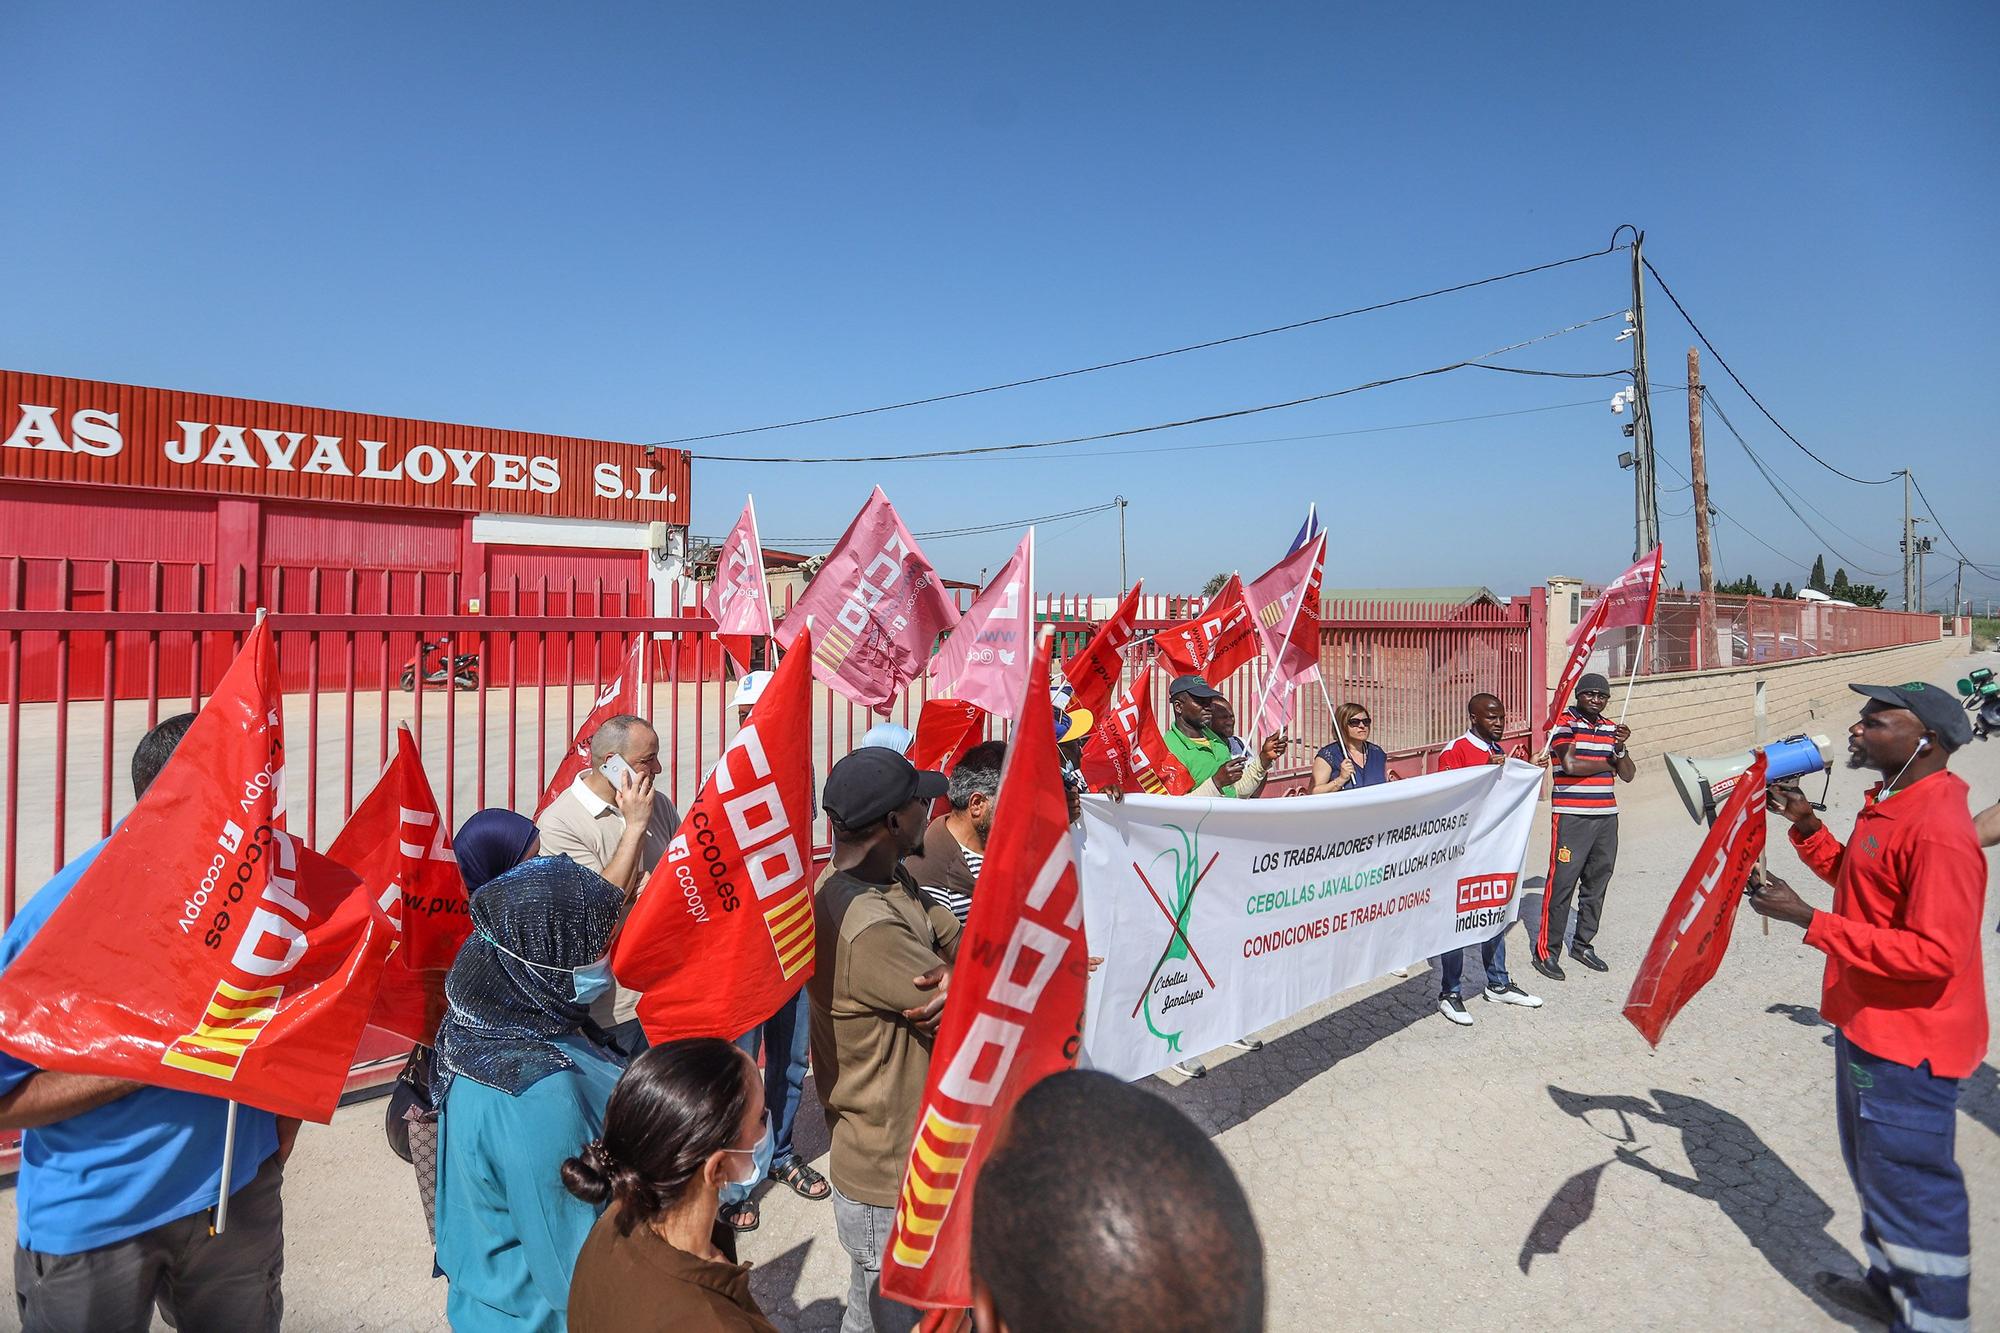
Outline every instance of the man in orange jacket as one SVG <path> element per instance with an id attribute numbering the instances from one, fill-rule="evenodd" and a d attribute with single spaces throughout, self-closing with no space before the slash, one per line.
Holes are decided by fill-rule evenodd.
<path id="1" fill-rule="evenodd" d="M 1969 1203 L 1953 1146 L 1959 1083 L 1978 1066 L 1987 1048 L 1988 1027 L 1980 948 L 1986 865 L 1973 829 L 1967 783 L 1947 770 L 1948 755 L 1971 738 L 1969 724 L 1956 698 L 1915 681 L 1901 686 L 1851 686 L 1869 700 L 1849 732 L 1850 767 L 1877 769 L 1886 780 L 1870 790 L 1845 847 L 1823 825 L 1802 793 L 1774 785 L 1770 807 L 1792 823 L 1791 841 L 1804 863 L 1835 887 L 1832 911 L 1816 911 L 1780 880 L 1768 878 L 1750 899 L 1758 913 L 1805 928 L 1805 942 L 1827 954 L 1821 1013 L 1836 1029 L 1837 1114 L 1842 1154 L 1861 1203 L 1865 1280 L 1821 1272 L 1818 1285 L 1833 1301 L 1902 1330 L 1969 1330 Z"/>

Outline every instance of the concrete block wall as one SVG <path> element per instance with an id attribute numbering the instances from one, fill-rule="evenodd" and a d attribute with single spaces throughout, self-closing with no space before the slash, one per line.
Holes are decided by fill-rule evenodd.
<path id="1" fill-rule="evenodd" d="M 1756 741 L 1755 707 L 1758 687 L 1763 686 L 1767 740 L 1798 733 L 1825 734 L 1834 742 L 1836 757 L 1844 753 L 1844 731 L 1854 720 L 1860 701 L 1847 687 L 1849 683 L 1892 683 L 1931 678 L 1945 662 L 1968 652 L 1969 639 L 1947 638 L 1937 642 L 1777 663 L 1641 678 L 1634 688 L 1625 720 L 1633 729 L 1630 751 L 1642 762 L 1668 752 L 1707 755 L 1748 747 Z M 1612 715 L 1616 716 L 1626 688 L 1623 680 L 1613 682 Z"/>

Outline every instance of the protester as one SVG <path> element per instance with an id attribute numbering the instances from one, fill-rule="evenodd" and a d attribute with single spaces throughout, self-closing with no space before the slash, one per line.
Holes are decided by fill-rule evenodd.
<path id="1" fill-rule="evenodd" d="M 419 1045 L 413 1047 L 385 1108 L 385 1125 L 393 1149 L 414 1168 L 428 1233 L 435 1241 L 435 1200 L 438 1115 L 433 1087 L 435 1079 L 434 1053 L 431 1047 Z M 489 808 L 472 814 L 453 837 L 452 848 L 468 896 L 500 874 L 539 854 L 539 834 L 533 821 L 511 810 Z"/>
<path id="2" fill-rule="evenodd" d="M 1243 751 L 1244 767 L 1242 775 L 1235 784 L 1235 797 L 1247 799 L 1257 797 L 1266 783 L 1269 772 L 1291 745 L 1289 738 L 1281 730 L 1265 737 L 1257 749 Z M 1238 752 L 1236 723 L 1233 706 L 1224 696 L 1210 701 L 1207 712 L 1209 728 L 1222 738 L 1233 754 Z M 1220 794 L 1212 776 L 1207 782 L 1196 787 L 1191 794 L 1199 796 L 1215 796 Z"/>
<path id="3" fill-rule="evenodd" d="M 1386 751 L 1371 742 L 1372 718 L 1367 707 L 1349 701 L 1339 706 L 1335 713 L 1337 739 L 1318 750 L 1313 762 L 1311 794 L 1319 794 L 1377 786 L 1389 780 Z"/>
<path id="4" fill-rule="evenodd" d="M 107 1077 L 40 1070 L 0 1051 L 0 1129 L 21 1131 L 14 1280 L 16 1312 L 26 1333 L 146 1333 L 156 1304 L 170 1327 L 276 1332 L 282 1317 L 283 1222 L 281 1169 L 299 1125 L 246 1105 L 237 1109 L 228 1227 L 219 1236 L 210 1230 L 219 1200 L 228 1105 L 225 1100 Z M 22 906 L 0 941 L 0 972 L 19 957 L 104 849 L 109 838 L 82 852 Z M 170 716 L 142 737 L 132 757 L 131 778 L 135 799 L 143 796 L 195 721 L 195 713 Z"/>
<path id="5" fill-rule="evenodd" d="M 665 1042 L 641 1055 L 621 1077 L 605 1111 L 603 1133 L 562 1164 L 561 1179 L 572 1195 L 603 1211 L 582 1246 L 569 1290 L 567 1316 L 570 1333 L 725 1333 L 777 1333 L 751 1295 L 748 1264 L 738 1264 L 715 1220 L 722 1190 L 760 1180 L 772 1146 L 772 1129 L 755 1063 L 732 1044 L 712 1037 Z"/>
<path id="6" fill-rule="evenodd" d="M 1617 856 L 1618 820 L 1615 782 L 1632 782 L 1636 769 L 1626 747 L 1632 729 L 1602 716 L 1610 697 L 1608 680 L 1599 673 L 1587 673 L 1579 679 L 1572 707 L 1562 713 L 1547 745 L 1553 763 L 1551 865 L 1545 884 L 1541 918 L 1532 963 L 1537 971 L 1551 980 L 1566 980 L 1559 961 L 1568 927 L 1572 897 L 1577 901 L 1575 933 L 1569 956 L 1593 971 L 1609 971 L 1593 947 Z"/>
<path id="7" fill-rule="evenodd" d="M 928 903 L 948 910 L 962 926 L 966 921 L 992 822 L 1006 751 L 1005 741 L 990 740 L 971 747 L 953 768 L 948 779 L 947 798 L 951 806 L 950 814 L 929 824 L 920 853 L 906 859 L 904 865 Z"/>
<path id="8" fill-rule="evenodd" d="M 827 1199 L 832 1189 L 824 1176 L 795 1154 L 794 1132 L 810 1055 L 810 1025 L 808 1001 L 803 984 L 772 1016 L 739 1037 L 736 1044 L 755 1062 L 762 1054 L 765 1104 L 769 1107 L 774 1139 L 774 1156 L 768 1164 L 768 1178 L 785 1185 L 809 1202 Z M 761 1223 L 761 1205 L 752 1195 L 762 1178 L 725 1184 L 722 1190 L 722 1222 L 734 1232 L 753 1232 Z M 753 671 L 741 679 L 734 703 L 738 728 L 745 724 L 773 673 Z"/>
<path id="9" fill-rule="evenodd" d="M 1246 769 L 1246 759 L 1233 755 L 1227 743 L 1210 725 L 1210 707 L 1217 701 L 1227 702 L 1222 694 L 1199 675 L 1178 676 L 1169 685 L 1169 700 L 1174 720 L 1163 736 L 1169 750 L 1184 765 L 1197 788 L 1212 783 L 1211 794 L 1233 798 L 1237 795 L 1236 784 Z"/>
<path id="10" fill-rule="evenodd" d="M 1191 795 L 1231 798 L 1255 793 L 1243 793 L 1238 784 L 1244 780 L 1248 764 L 1247 757 L 1234 755 L 1227 739 L 1210 724 L 1218 708 L 1228 720 L 1233 735 L 1234 717 L 1226 698 L 1200 676 L 1182 675 L 1170 683 L 1169 694 L 1175 717 L 1174 725 L 1165 732 L 1166 743 L 1197 784 Z M 1200 1058 L 1191 1055 L 1170 1066 L 1184 1077 L 1197 1080 L 1206 1076 L 1209 1070 Z M 1228 1044 L 1248 1052 L 1262 1049 L 1261 1040 L 1245 1037 Z M 1256 781 L 1260 788 L 1263 780 L 1260 774 Z"/>
<path id="11" fill-rule="evenodd" d="M 1851 686 L 1868 700 L 1849 732 L 1850 767 L 1875 769 L 1885 779 L 1869 791 L 1845 848 L 1794 786 L 1774 785 L 1769 804 L 1792 824 L 1791 841 L 1802 862 L 1835 888 L 1832 911 L 1817 911 L 1781 880 L 1768 876 L 1750 900 L 1759 914 L 1805 928 L 1804 942 L 1828 955 L 1819 1014 L 1834 1026 L 1837 1123 L 1843 1158 L 1861 1205 L 1865 1279 L 1822 1272 L 1815 1279 L 1824 1295 L 1847 1308 L 1902 1329 L 1969 1329 L 1969 1201 L 1955 1154 L 1955 1113 L 1961 1082 L 1978 1068 L 1988 1046 L 1988 1027 L 1980 941 L 1987 868 L 1972 826 L 1968 785 L 1947 768 L 1950 754 L 1972 738 L 1965 712 L 1947 692 L 1916 682 L 1900 686 Z"/>
<path id="12" fill-rule="evenodd" d="M 1467 701 L 1467 711 L 1470 725 L 1466 734 L 1439 753 L 1439 771 L 1503 764 L 1506 757 L 1503 746 L 1507 720 L 1504 703 L 1495 695 L 1480 692 Z M 1505 930 L 1480 945 L 1485 978 L 1484 995 L 1488 1001 L 1533 1008 L 1544 1002 L 1510 980 L 1505 965 Z M 1439 1012 L 1456 1025 L 1469 1026 L 1475 1021 L 1464 1005 L 1462 995 L 1463 950 L 1454 949 L 1434 960 L 1440 976 Z"/>
<path id="13" fill-rule="evenodd" d="M 599 1137 L 604 1109 L 625 1063 L 590 1017 L 593 1003 L 613 985 L 607 955 L 622 916 L 623 895 L 603 877 L 563 857 L 542 857 L 525 863 L 489 882 L 470 901 L 473 930 L 446 978 L 447 1015 L 438 1033 L 435 1094 L 441 1109 L 437 1190 L 437 1264 L 450 1282 L 446 1315 L 455 1330 L 562 1330 L 572 1267 L 598 1212 L 561 1188 L 560 1165 L 577 1144 Z"/>
<path id="14" fill-rule="evenodd" d="M 900 724 L 884 721 L 871 726 L 859 743 L 864 747 L 872 746 L 892 749 L 895 753 L 906 755 L 914 740 L 914 733 L 908 728 Z"/>
<path id="15" fill-rule="evenodd" d="M 1221 1153 L 1201 1129 L 1163 1099 L 1102 1073 L 1069 1070 L 1032 1086 L 1017 1102 L 977 1179 L 972 1211 L 973 1316 L 978 1333 L 1252 1333 L 1265 1327 L 1264 1249 L 1246 1196 Z"/>
<path id="16" fill-rule="evenodd" d="M 880 1269 L 927 1079 L 930 1055 L 960 934 L 959 922 L 946 909 L 925 903 L 902 861 L 923 845 L 930 804 L 949 790 L 944 774 L 917 770 L 901 754 L 867 746 L 835 763 L 821 793 L 833 836 L 832 860 L 815 896 L 818 959 L 810 981 L 812 1061 L 831 1136 L 830 1163 L 837 1235 L 852 1263 L 843 1333 L 900 1333 L 915 1326 L 918 1313 L 880 1295 Z"/>
<path id="17" fill-rule="evenodd" d="M 1089 783 L 1082 772 L 1081 763 L 1084 747 L 1094 727 L 1095 717 L 1090 709 L 1074 706 L 1075 689 L 1065 681 L 1051 686 L 1051 695 L 1061 776 L 1064 785 L 1069 823 L 1073 826 L 1081 821 L 1081 797 L 1089 791 Z"/>
<path id="18" fill-rule="evenodd" d="M 668 794 L 654 788 L 662 767 L 658 758 L 659 738 L 652 726 L 634 715 L 620 715 L 603 723 L 589 741 L 592 763 L 539 817 L 542 852 L 566 857 L 598 873 L 621 891 L 628 912 L 645 879 L 660 861 L 679 826 L 679 816 Z M 639 993 L 617 986 L 594 1003 L 591 1016 L 619 1050 L 628 1056 L 645 1048 L 644 1032 L 636 1016 Z"/>

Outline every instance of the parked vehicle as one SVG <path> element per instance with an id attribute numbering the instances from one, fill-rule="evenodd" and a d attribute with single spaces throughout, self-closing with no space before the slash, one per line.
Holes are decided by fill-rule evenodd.
<path id="1" fill-rule="evenodd" d="M 451 654 L 452 642 L 448 636 L 434 641 L 419 640 L 417 650 L 403 665 L 400 686 L 406 692 L 415 692 L 420 657 L 426 686 L 445 687 L 448 677 L 459 690 L 477 690 L 480 684 L 479 659 L 477 653 Z"/>

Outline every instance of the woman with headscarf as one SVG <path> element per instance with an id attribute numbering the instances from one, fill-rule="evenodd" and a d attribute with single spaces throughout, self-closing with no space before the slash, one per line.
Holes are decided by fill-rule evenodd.
<path id="1" fill-rule="evenodd" d="M 723 1247 L 733 1239 L 716 1221 L 721 1194 L 728 1186 L 755 1184 L 769 1167 L 773 1138 L 761 1077 L 752 1059 L 734 1044 L 717 1038 L 692 1038 L 653 1046 L 633 1063 L 619 1083 L 606 1112 L 602 1137 L 590 1141 L 562 1167 L 562 1181 L 572 1193 L 594 1206 L 610 1205 L 593 1227 L 575 1266 L 567 1316 L 575 1333 L 776 1333 L 750 1293 L 748 1269 Z"/>
<path id="2" fill-rule="evenodd" d="M 437 1153 L 437 1105 L 433 1091 L 434 1059 L 431 1047 L 415 1046 L 396 1083 L 385 1112 L 385 1128 L 393 1150 L 414 1167 L 428 1232 L 435 1241 L 435 1192 Z M 539 833 L 533 821 L 511 811 L 497 808 L 478 811 L 466 820 L 453 839 L 452 849 L 469 897 L 500 874 L 539 854 Z"/>
<path id="3" fill-rule="evenodd" d="M 599 1137 L 605 1106 L 624 1066 L 589 1017 L 589 1004 L 612 985 L 608 954 L 620 920 L 624 895 L 599 875 L 562 856 L 529 861 L 487 883 L 471 900 L 472 931 L 445 981 L 448 1012 L 437 1037 L 435 1091 L 440 1109 L 436 1234 L 438 1265 L 450 1282 L 446 1314 L 455 1330 L 563 1330 L 571 1270 L 599 1210 L 564 1191 L 559 1169 L 576 1144 Z"/>

